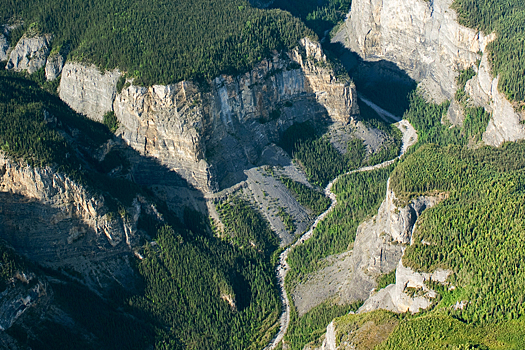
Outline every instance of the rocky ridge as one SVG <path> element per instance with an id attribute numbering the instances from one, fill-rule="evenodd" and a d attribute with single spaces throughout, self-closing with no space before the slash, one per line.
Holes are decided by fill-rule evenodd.
<path id="1" fill-rule="evenodd" d="M 430 306 L 438 294 L 429 288 L 424 284 L 430 280 L 445 283 L 451 272 L 439 269 L 432 273 L 420 273 L 403 266 L 401 259 L 406 245 L 412 243 L 413 232 L 417 227 L 417 219 L 425 209 L 432 207 L 444 199 L 446 195 L 428 196 L 423 196 L 413 199 L 405 207 L 399 207 L 395 194 L 388 186 L 386 198 L 379 208 L 377 215 L 361 224 L 358 229 L 352 254 L 356 264 L 349 276 L 348 282 L 342 290 L 347 294 L 347 299 L 351 301 L 358 300 L 360 296 L 365 301 L 357 313 L 364 313 L 381 309 L 400 313 L 407 312 L 415 313 Z M 336 341 L 339 337 L 337 325 L 331 321 L 320 347 L 305 347 L 311 350 L 331 350 L 353 348 L 344 346 L 338 347 Z M 377 276 L 396 270 L 396 283 L 375 292 Z"/>
<path id="2" fill-rule="evenodd" d="M 473 101 L 484 107 L 493 115 L 482 140 L 489 145 L 499 146 L 503 141 L 514 141 L 525 138 L 525 129 L 520 122 L 524 117 L 522 113 L 515 112 L 511 104 L 497 89 L 498 77 L 492 78 L 486 57 L 486 45 L 495 38 L 494 34 L 488 35 L 460 25 L 457 21 L 457 14 L 450 7 L 452 0 L 437 0 L 433 1 L 415 0 L 357 0 L 352 3 L 352 9 L 343 27 L 334 40 L 341 43 L 368 61 L 386 60 L 395 63 L 417 82 L 429 99 L 437 103 L 447 100 L 453 101 L 448 115 L 453 124 L 462 124 L 462 117 L 461 107 L 453 100 L 457 86 L 455 80 L 461 70 L 471 67 L 477 68 L 477 60 L 483 60 L 478 73 L 467 89 Z"/>
<path id="3" fill-rule="evenodd" d="M 294 123 L 328 118 L 334 122 L 351 123 L 359 112 L 355 98 L 355 86 L 351 83 L 338 80 L 319 44 L 303 38 L 299 47 L 287 55 L 276 55 L 257 64 L 252 71 L 239 76 L 223 75 L 214 79 L 206 90 L 193 81 L 184 81 L 173 85 L 144 87 L 131 85 L 117 93 L 116 88 L 119 72 L 100 72 L 94 67 L 86 67 L 82 64 L 69 62 L 64 68 L 60 85 L 60 97 L 75 110 L 99 121 L 105 112 L 114 111 L 121 126 L 118 134 L 140 153 L 158 159 L 160 163 L 176 171 L 193 186 L 206 192 L 212 192 L 229 187 L 245 179 L 244 170 L 257 164 L 264 147 L 278 140 L 280 134 Z"/>
<path id="4" fill-rule="evenodd" d="M 115 283 L 133 288 L 132 281 L 133 272 L 129 264 L 129 260 L 138 237 L 137 223 L 140 213 L 151 209 L 148 203 L 140 198 L 136 198 L 130 208 L 126 208 L 127 215 L 116 215 L 107 208 L 104 197 L 93 193 L 64 174 L 57 173 L 53 168 L 35 168 L 10 159 L 2 153 L 0 157 L 0 203 L 1 235 L 17 252 L 46 267 L 75 271 L 72 276 L 81 276 L 79 280 L 95 291 L 101 291 Z"/>

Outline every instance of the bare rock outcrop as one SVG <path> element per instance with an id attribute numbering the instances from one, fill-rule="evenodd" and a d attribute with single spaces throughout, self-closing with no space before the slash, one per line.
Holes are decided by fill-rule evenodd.
<path id="1" fill-rule="evenodd" d="M 87 66 L 77 63 L 69 62 L 63 67 L 62 76 L 59 88 L 59 97 L 73 109 L 78 112 L 85 115 L 91 119 L 98 121 L 102 121 L 105 113 L 113 110 L 113 102 L 117 93 L 116 86 L 121 74 L 116 70 L 102 73 L 98 68 L 92 65 Z"/>
<path id="2" fill-rule="evenodd" d="M 83 276 L 82 282 L 95 290 L 116 282 L 125 285 L 134 274 L 128 260 L 137 237 L 137 223 L 141 210 L 149 205 L 137 198 L 131 207 L 126 209 L 128 215 L 123 216 L 109 212 L 102 196 L 94 194 L 65 175 L 58 173 L 51 168 L 33 168 L 21 162 L 11 160 L 3 154 L 0 154 L 0 235 L 19 253 L 43 265 L 57 269 L 64 268 L 71 269 Z"/>
<path id="3" fill-rule="evenodd" d="M 413 314 L 429 307 L 437 296 L 436 292 L 428 288 L 425 282 L 434 281 L 434 282 L 445 283 L 447 278 L 453 272 L 439 269 L 431 273 L 424 273 L 416 272 L 409 268 L 403 266 L 402 261 L 400 261 L 396 269 L 396 283 L 388 286 L 377 293 L 368 298 L 358 312 L 368 312 L 379 309 L 383 309 L 395 312 L 410 312 Z"/>
<path id="4" fill-rule="evenodd" d="M 17 71 L 27 71 L 30 75 L 45 66 L 47 58 L 49 54 L 52 40 L 52 35 L 48 34 L 43 35 L 29 36 L 25 35 L 20 39 L 15 47 L 10 54 L 6 69 L 11 69 Z"/>
<path id="5" fill-rule="evenodd" d="M 46 78 L 48 81 L 52 81 L 56 79 L 61 73 L 65 63 L 65 59 L 64 56 L 59 53 L 58 54 L 50 55 L 47 60 L 45 68 L 45 72 Z"/>
<path id="6" fill-rule="evenodd" d="M 143 155 L 154 157 L 162 164 L 177 172 L 193 186 L 205 192 L 212 192 L 229 187 L 246 179 L 244 170 L 257 164 L 265 147 L 278 140 L 281 133 L 294 123 L 308 121 L 318 122 L 323 119 L 344 123 L 352 123 L 359 112 L 356 100 L 355 85 L 350 82 L 338 81 L 319 44 L 304 38 L 297 49 L 282 57 L 276 54 L 273 58 L 263 60 L 247 73 L 237 76 L 222 75 L 214 79 L 206 89 L 191 81 L 184 81 L 173 85 L 144 87 L 130 85 L 117 94 L 116 87 L 120 75 L 117 71 L 101 73 L 94 67 L 86 67 L 77 63 L 67 63 L 64 68 L 60 85 L 60 97 L 78 112 L 82 113 L 93 119 L 100 120 L 105 112 L 113 109 L 121 125 L 118 134 L 132 147 Z"/>
<path id="7" fill-rule="evenodd" d="M 483 140 L 486 144 L 494 146 L 500 146 L 503 142 L 520 140 L 525 138 L 525 126 L 522 121 L 525 120 L 525 116 L 523 112 L 517 112 L 512 105 L 498 89 L 499 77 L 493 78 L 490 72 L 490 67 L 487 56 L 488 55 L 484 55 L 481 61 L 475 77 L 468 81 L 465 87 L 465 91 L 469 94 L 471 100 L 474 104 L 482 106 L 491 113 L 491 118 L 487 128 L 483 135 Z"/>
<path id="8" fill-rule="evenodd" d="M 342 298 L 350 302 L 357 300 L 364 300 L 368 298 L 371 290 L 377 286 L 375 280 L 380 274 L 387 273 L 395 269 L 401 258 L 404 250 L 404 246 L 410 242 L 417 218 L 427 208 L 431 207 L 440 201 L 440 197 L 422 196 L 413 200 L 405 207 L 398 208 L 396 196 L 388 186 L 386 199 L 381 205 L 375 217 L 363 223 L 358 227 L 353 251 L 354 267 L 353 272 L 342 291 Z"/>
<path id="9" fill-rule="evenodd" d="M 10 47 L 8 39 L 5 33 L 0 33 L 0 61 L 4 61 L 8 59 L 9 58 L 8 53 L 9 47 Z"/>
<path id="10" fill-rule="evenodd" d="M 459 70 L 468 68 L 479 58 L 478 51 L 484 51 L 488 38 L 481 33 L 457 24 L 457 14 L 450 7 L 452 0 L 437 0 L 433 1 L 415 0 L 357 0 L 352 3 L 352 9 L 342 31 L 337 35 L 336 40 L 356 52 L 365 60 L 378 60 L 382 59 L 396 63 L 415 80 L 421 83 L 431 99 L 439 103 L 445 100 L 452 100 L 456 89 L 455 79 Z"/>
<path id="11" fill-rule="evenodd" d="M 515 141 L 525 138 L 524 114 L 515 111 L 511 103 L 497 90 L 498 78 L 491 75 L 486 52 L 486 45 L 496 38 L 494 34 L 487 35 L 458 24 L 457 15 L 450 7 L 452 0 L 437 0 L 433 1 L 415 0 L 357 0 L 352 3 L 352 10 L 343 28 L 334 39 L 356 52 L 364 59 L 369 61 L 386 60 L 396 64 L 418 82 L 429 99 L 439 103 L 445 100 L 453 101 L 449 110 L 448 117 L 453 124 L 458 125 L 462 123 L 463 116 L 460 108 L 454 100 L 454 95 L 457 88 L 455 80 L 460 70 L 476 66 L 476 60 L 482 59 L 477 75 L 467 85 L 466 89 L 471 99 L 491 113 L 491 119 L 482 140 L 489 145 L 498 146 L 507 141 Z"/>
<path id="12" fill-rule="evenodd" d="M 0 294 L 0 331 L 4 331 L 11 327 L 15 321 L 21 317 L 23 313 L 46 299 L 47 295 L 47 284 L 37 279 L 35 275 L 31 273 L 26 275 L 24 272 L 17 272 L 15 276 L 11 280 L 6 287 Z"/>

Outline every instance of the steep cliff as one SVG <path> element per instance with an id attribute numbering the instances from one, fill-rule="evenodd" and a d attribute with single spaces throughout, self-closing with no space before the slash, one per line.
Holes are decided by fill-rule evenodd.
<path id="1" fill-rule="evenodd" d="M 9 48 L 9 42 L 7 38 L 7 34 L 4 30 L 3 32 L 0 32 L 0 61 L 4 61 L 8 59 L 8 53 L 7 55 Z"/>
<path id="2" fill-rule="evenodd" d="M 16 71 L 27 71 L 30 75 L 45 66 L 47 58 L 49 54 L 51 45 L 52 37 L 50 34 L 44 35 L 36 35 L 32 36 L 25 34 L 18 42 L 10 54 L 6 67 L 6 69 L 12 69 Z"/>
<path id="3" fill-rule="evenodd" d="M 0 153 L 0 202 L 1 236 L 19 253 L 44 266 L 72 271 L 74 276 L 94 290 L 102 290 L 116 283 L 133 288 L 133 273 L 128 260 L 137 237 L 137 222 L 143 206 L 147 206 L 141 198 L 136 198 L 131 208 L 126 208 L 127 215 L 121 216 L 109 212 L 103 196 L 93 193 L 69 178 L 51 168 L 34 168 L 12 160 Z"/>
<path id="4" fill-rule="evenodd" d="M 287 55 L 276 55 L 259 63 L 251 71 L 239 76 L 223 75 L 214 79 L 209 85 L 186 81 L 166 86 L 141 87 L 130 85 L 117 94 L 116 87 L 119 76 L 118 72 L 99 73 L 94 67 L 89 68 L 77 63 L 67 63 L 63 70 L 60 86 L 60 95 L 73 109 L 99 121 L 105 112 L 114 110 L 121 126 L 118 134 L 136 150 L 142 154 L 154 157 L 163 164 L 176 171 L 192 185 L 207 192 L 231 186 L 246 178 L 243 171 L 257 163 L 264 147 L 278 140 L 281 133 L 294 123 L 309 120 L 319 122 L 326 117 L 335 122 L 350 123 L 358 113 L 353 83 L 338 80 L 319 44 L 303 38 L 300 46 Z"/>
<path id="5" fill-rule="evenodd" d="M 483 139 L 487 144 L 497 146 L 506 141 L 514 141 L 525 138 L 525 130 L 520 123 L 524 116 L 514 111 L 511 105 L 497 89 L 498 78 L 491 77 L 486 55 L 486 45 L 494 38 L 494 34 L 488 35 L 460 25 L 457 21 L 457 14 L 450 7 L 452 0 L 425 1 L 421 0 L 357 0 L 352 3 L 352 9 L 344 26 L 335 39 L 368 61 L 386 60 L 396 64 L 418 82 L 429 99 L 439 103 L 445 100 L 454 101 L 454 95 L 457 88 L 456 79 L 459 71 L 471 67 L 476 67 L 476 61 L 482 59 L 479 78 L 475 79 L 467 89 L 473 100 L 484 106 L 493 115 Z M 449 117 L 454 124 L 461 124 L 462 120 L 461 111 L 457 103 L 452 103 Z"/>

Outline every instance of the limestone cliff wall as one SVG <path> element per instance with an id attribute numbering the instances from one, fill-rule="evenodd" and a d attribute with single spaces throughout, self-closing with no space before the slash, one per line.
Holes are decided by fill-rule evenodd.
<path id="1" fill-rule="evenodd" d="M 137 237 L 137 221 L 143 207 L 149 205 L 136 198 L 131 208 L 126 208 L 129 215 L 122 217 L 117 214 L 110 214 L 103 197 L 91 192 L 68 177 L 49 168 L 34 168 L 22 163 L 11 160 L 0 152 L 0 220 L 2 224 L 0 228 L 0 236 L 8 242 L 19 253 L 43 265 L 58 269 L 63 268 L 72 269 L 82 276 L 81 281 L 93 289 L 100 290 L 116 281 L 120 284 L 126 285 L 129 279 L 134 275 L 128 260 Z"/>
<path id="2" fill-rule="evenodd" d="M 206 192 L 214 191 L 231 186 L 245 179 L 244 170 L 256 164 L 265 146 L 278 140 L 281 133 L 294 123 L 329 118 L 335 122 L 350 123 L 359 112 L 355 98 L 355 86 L 350 82 L 338 81 L 319 44 L 303 38 L 299 48 L 282 57 L 276 55 L 257 64 L 253 70 L 238 76 L 223 75 L 216 78 L 207 86 L 200 86 L 190 81 L 164 86 L 142 87 L 131 85 L 118 94 L 115 87 L 119 77 L 118 72 L 99 73 L 94 67 L 86 67 L 77 63 L 67 63 L 63 69 L 59 96 L 74 109 L 93 119 L 100 120 L 103 113 L 113 109 L 121 125 L 118 133 L 126 142 L 143 155 L 155 157 L 162 164 L 177 172 L 193 186 Z"/>
<path id="3" fill-rule="evenodd" d="M 364 222 L 358 227 L 352 255 L 353 261 L 353 272 L 349 275 L 346 285 L 341 292 L 342 299 L 348 302 L 367 299 L 370 295 L 370 291 L 378 285 L 375 281 L 378 276 L 396 269 L 401 259 L 406 245 L 411 243 L 412 234 L 418 217 L 425 209 L 433 206 L 440 201 L 440 197 L 423 196 L 412 200 L 409 204 L 403 207 L 398 206 L 395 194 L 388 186 L 386 197 L 380 207 L 376 216 Z"/>
<path id="4" fill-rule="evenodd" d="M 436 102 L 441 102 L 446 99 L 452 100 L 456 89 L 455 79 L 458 70 L 470 67 L 479 57 L 478 52 L 483 51 L 488 40 L 483 34 L 458 24 L 456 12 L 449 8 L 453 0 L 437 0 L 433 1 L 415 0 L 357 0 L 352 2 L 352 9 L 342 31 L 338 36 L 338 40 L 367 60 L 383 59 L 396 63 L 415 80 L 421 83 Z"/>
<path id="5" fill-rule="evenodd" d="M 31 74 L 44 67 L 51 48 L 52 36 L 53 35 L 47 34 L 45 35 L 29 36 L 24 35 L 18 42 L 14 48 L 10 53 L 8 63 L 7 61 L 6 69 L 12 69 L 16 71 L 26 71 Z"/>
<path id="6" fill-rule="evenodd" d="M 116 70 L 111 72 L 101 72 L 97 67 L 92 65 L 88 66 L 67 62 L 62 70 L 62 76 L 59 88 L 59 95 L 61 99 L 69 105 L 76 111 L 87 116 L 96 121 L 102 121 L 104 114 L 113 110 L 113 102 L 117 93 L 116 88 L 117 83 L 120 77 L 120 73 Z"/>
<path id="7" fill-rule="evenodd" d="M 481 59 L 480 53 L 484 53 L 487 45 L 496 36 L 484 34 L 457 24 L 457 14 L 450 7 L 453 0 L 357 0 L 352 2 L 352 9 L 342 30 L 335 39 L 357 53 L 366 60 L 387 60 L 395 63 L 417 81 L 431 100 L 439 103 L 445 100 L 454 101 L 454 95 L 457 88 L 455 80 L 460 70 L 476 66 L 476 60 Z M 511 104 L 497 89 L 498 78 L 492 78 L 485 53 L 478 75 L 467 89 L 471 97 L 493 114 L 491 120 L 482 140 L 489 145 L 499 146 L 503 141 L 514 141 L 525 138 L 525 127 L 520 123 L 524 118 L 523 114 L 516 113 Z M 448 117 L 455 124 L 459 124 L 463 121 L 457 105 L 453 103 Z"/>

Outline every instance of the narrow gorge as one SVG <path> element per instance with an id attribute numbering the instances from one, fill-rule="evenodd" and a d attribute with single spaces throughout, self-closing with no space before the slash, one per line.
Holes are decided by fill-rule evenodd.
<path id="1" fill-rule="evenodd" d="M 518 23 L 525 9 L 517 3 L 507 12 L 494 0 L 478 5 L 476 13 L 466 0 L 337 0 L 299 2 L 295 0 L 177 3 L 152 2 L 150 15 L 135 1 L 54 4 L 43 6 L 39 0 L 16 4 L 0 0 L 6 14 L 0 17 L 0 346 L 9 349 L 75 348 L 79 344 L 88 349 L 321 349 L 518 349 L 524 344 L 525 314 L 522 269 L 522 215 L 525 124 L 519 44 L 523 28 L 506 23 Z M 505 56 L 516 77 L 506 71 Z M 509 55 L 498 56 L 508 45 Z M 494 21 L 483 18 L 492 11 Z"/>

